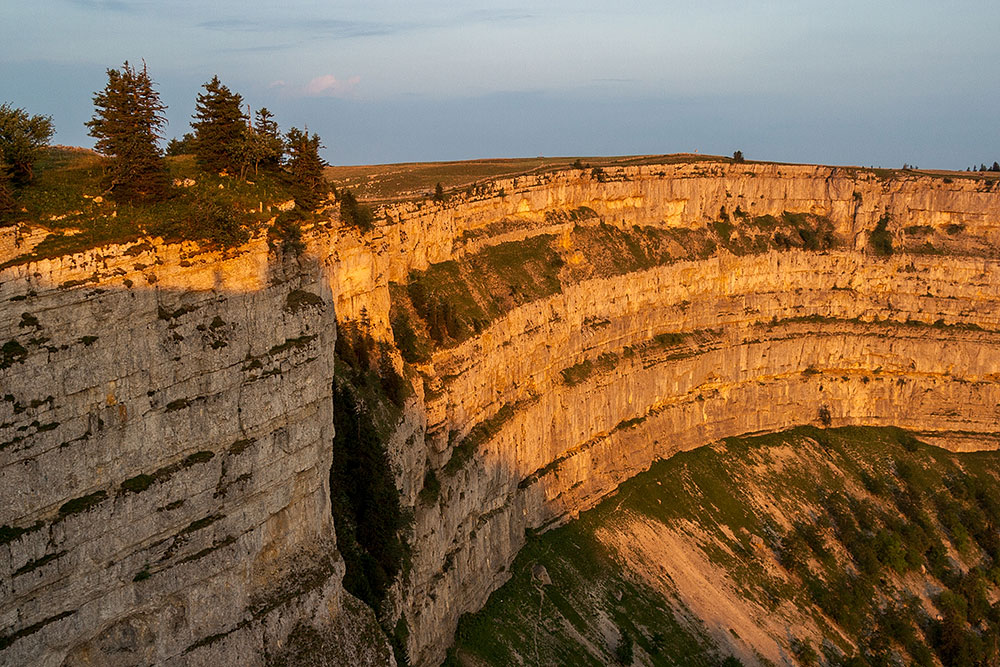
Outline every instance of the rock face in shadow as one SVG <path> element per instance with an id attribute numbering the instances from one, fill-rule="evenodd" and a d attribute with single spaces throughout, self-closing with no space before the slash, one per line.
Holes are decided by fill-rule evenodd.
<path id="1" fill-rule="evenodd" d="M 578 225 L 697 231 L 725 216 L 736 231 L 756 217 L 807 214 L 829 219 L 837 244 L 825 251 L 762 249 L 737 255 L 722 249 L 621 273 L 575 278 L 568 263 L 557 291 L 506 310 L 467 339 L 405 369 L 416 390 L 388 444 L 404 506 L 414 507 L 412 566 L 382 611 L 389 626 L 405 617 L 412 664 L 435 664 L 444 656 L 461 613 L 479 608 L 502 581 L 527 532 L 555 525 L 594 503 L 655 460 L 726 436 L 809 423 L 899 425 L 958 449 L 995 432 L 1000 402 L 999 192 L 983 181 L 880 177 L 860 170 L 764 165 L 701 164 L 609 168 L 601 178 L 576 170 L 501 181 L 445 205 L 409 203 L 385 209 L 375 230 L 364 235 L 335 224 L 311 229 L 303 257 L 281 257 L 260 239 L 226 255 L 147 241 L 10 267 L 0 273 L 0 631 L 0 664 L 96 664 L 295 664 L 320 653 L 334 664 L 386 664 L 392 660 L 372 612 L 344 592 L 328 498 L 336 322 L 364 322 L 375 339 L 393 341 L 391 283 L 406 284 L 412 272 L 546 234 L 558 240 L 569 259 L 593 249 L 571 247 Z M 877 258 L 868 241 L 881 222 L 896 254 Z M 441 490 L 421 494 L 431 470 Z"/>
<path id="2" fill-rule="evenodd" d="M 3 525 L 0 663 L 54 665 L 209 664 L 280 664 L 282 656 L 321 652 L 311 636 L 341 637 L 339 652 L 326 652 L 331 664 L 385 664 L 389 656 L 371 611 L 342 591 L 343 563 L 336 549 L 327 489 L 331 457 L 334 312 L 315 260 L 275 257 L 262 241 L 226 255 L 177 246 L 134 244 L 6 269 L 0 282 L 3 400 L 0 404 L 0 488 Z"/>

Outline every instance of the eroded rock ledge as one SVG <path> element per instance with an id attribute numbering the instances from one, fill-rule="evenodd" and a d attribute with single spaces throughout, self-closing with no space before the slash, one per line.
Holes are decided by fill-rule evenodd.
<path id="1" fill-rule="evenodd" d="M 1000 415 L 999 192 L 972 179 L 884 178 L 861 169 L 700 163 L 611 169 L 599 180 L 581 170 L 496 182 L 486 194 L 441 204 L 406 204 L 382 211 L 382 224 L 364 237 L 345 227 L 313 230 L 305 256 L 277 257 L 260 239 L 226 256 L 152 242 L 115 247 L 5 269 L 0 275 L 0 508 L 0 664 L 208 664 L 281 662 L 315 649 L 351 665 L 392 661 L 371 611 L 345 593 L 328 502 L 336 321 L 368 322 L 373 336 L 391 341 L 392 283 L 405 285 L 413 272 L 547 234 L 569 260 L 589 249 L 570 247 L 580 224 L 687 232 L 708 229 L 733 235 L 758 217 L 806 214 L 829 221 L 835 244 L 812 250 L 750 246 L 666 257 L 623 273 L 578 273 L 568 261 L 557 289 L 502 311 L 473 334 L 406 368 L 416 390 L 389 442 L 404 505 L 415 507 L 413 567 L 391 596 L 386 620 L 407 619 L 411 662 L 434 665 L 443 657 L 461 613 L 477 609 L 501 582 L 527 531 L 546 528 L 591 505 L 654 460 L 728 436 L 802 424 L 892 424 L 921 432 L 954 449 L 996 440 Z M 876 259 L 867 243 L 882 220 L 897 253 Z M 438 494 L 420 494 L 429 471 L 441 482 Z"/>

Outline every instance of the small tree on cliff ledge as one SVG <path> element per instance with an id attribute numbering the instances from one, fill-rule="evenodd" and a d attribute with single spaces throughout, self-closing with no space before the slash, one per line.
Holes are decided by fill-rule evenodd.
<path id="1" fill-rule="evenodd" d="M 166 122 L 163 112 L 167 107 L 161 103 L 144 63 L 142 71 L 134 70 L 126 60 L 121 70 L 107 69 L 108 82 L 104 90 L 96 93 L 93 99 L 96 110 L 93 119 L 86 123 L 90 136 L 96 138 L 95 149 L 111 158 L 107 171 L 108 189 L 116 198 L 127 201 L 160 199 L 166 194 L 167 174 L 158 141 L 161 137 L 161 129 Z"/>
<path id="2" fill-rule="evenodd" d="M 288 157 L 288 165 L 294 184 L 296 206 L 306 210 L 314 210 L 329 190 L 323 174 L 324 163 L 317 152 L 323 147 L 317 134 L 309 135 L 308 130 L 304 131 L 291 127 L 286 136 Z"/>

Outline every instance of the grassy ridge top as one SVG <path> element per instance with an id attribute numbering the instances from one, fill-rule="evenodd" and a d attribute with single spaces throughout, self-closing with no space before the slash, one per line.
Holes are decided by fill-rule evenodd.
<path id="1" fill-rule="evenodd" d="M 433 162 L 420 162 L 376 165 L 328 166 L 325 171 L 326 178 L 336 187 L 351 189 L 360 199 L 379 203 L 431 197 L 437 183 L 441 183 L 446 192 L 459 192 L 495 179 L 510 178 L 563 170 L 583 165 L 587 168 L 599 167 L 603 168 L 657 164 L 680 164 L 706 162 L 733 163 L 732 157 L 685 153 L 679 154 L 597 157 L 542 157 Z M 1000 181 L 1000 173 L 938 170 L 891 169 L 844 166 L 843 169 L 872 174 L 883 179 L 918 176 L 938 177 L 944 179 L 970 179 L 991 182 Z M 750 163 L 777 164 L 792 164 L 770 161 L 746 161 Z"/>
<path id="2" fill-rule="evenodd" d="M 212 245 L 230 246 L 242 242 L 276 215 L 275 207 L 294 198 L 292 181 L 287 173 L 263 171 L 244 180 L 203 171 L 196 166 L 194 156 L 184 155 L 165 158 L 169 179 L 173 184 L 169 199 L 151 204 L 117 203 L 110 199 L 104 185 L 104 160 L 99 154 L 86 149 L 56 146 L 45 150 L 35 167 L 36 178 L 31 184 L 15 191 L 16 211 L 0 221 L 0 226 L 25 222 L 50 231 L 48 237 L 31 253 L 8 261 L 7 265 L 43 258 L 55 257 L 112 243 L 125 243 L 146 236 L 160 236 L 168 240 L 195 240 Z"/>
<path id="3" fill-rule="evenodd" d="M 726 157 L 692 154 L 675 154 L 669 155 L 620 156 L 616 157 L 549 157 L 471 160 L 465 161 L 427 162 L 355 166 L 331 166 L 326 169 L 326 177 L 338 188 L 350 188 L 359 198 L 371 201 L 390 201 L 424 197 L 432 194 L 439 181 L 447 191 L 458 191 L 490 180 L 523 176 L 572 168 L 578 162 L 589 167 L 632 166 L 636 165 L 731 161 Z"/>

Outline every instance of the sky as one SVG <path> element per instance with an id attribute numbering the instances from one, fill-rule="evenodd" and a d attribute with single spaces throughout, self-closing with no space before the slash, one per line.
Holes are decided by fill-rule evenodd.
<path id="1" fill-rule="evenodd" d="M 187 132 L 200 86 L 216 75 L 255 109 L 268 106 L 283 129 L 304 126 L 322 136 L 324 158 L 336 165 L 501 157 L 584 156 L 694 152 L 729 155 L 738 149 L 749 159 L 873 166 L 960 169 L 1000 159 L 1000 3 L 990 0 L 845 0 L 605 0 L 478 2 L 422 0 L 286 0 L 282 3 L 247 0 L 0 0 L 0 101 L 54 118 L 57 144 L 93 146 L 84 124 L 93 114 L 92 96 L 107 83 L 106 69 L 144 61 L 168 109 L 167 139 Z"/>

